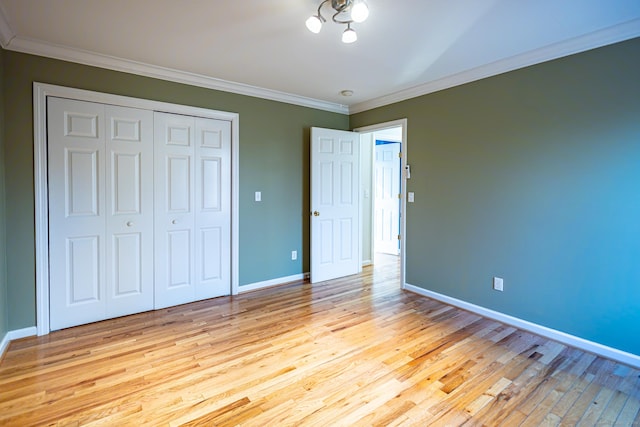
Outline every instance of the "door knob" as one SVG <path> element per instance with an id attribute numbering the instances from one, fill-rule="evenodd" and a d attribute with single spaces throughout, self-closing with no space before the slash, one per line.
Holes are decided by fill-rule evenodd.
<path id="1" fill-rule="evenodd" d="M 318 216 L 321 214 L 317 211 L 314 211 L 313 214 L 314 216 Z"/>
<path id="2" fill-rule="evenodd" d="M 132 221 L 128 221 L 126 224 L 127 227 L 129 227 L 133 226 L 133 222 Z"/>
<path id="3" fill-rule="evenodd" d="M 177 220 L 175 219 L 174 219 L 170 222 L 173 224 L 177 224 Z"/>

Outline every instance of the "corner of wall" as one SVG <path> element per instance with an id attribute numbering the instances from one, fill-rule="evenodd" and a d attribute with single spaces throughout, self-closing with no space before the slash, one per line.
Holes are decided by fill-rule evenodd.
<path id="1" fill-rule="evenodd" d="M 5 179 L 4 156 L 4 142 L 5 137 L 4 114 L 4 59 L 5 53 L 4 49 L 0 48 L 0 357 L 4 353 L 5 343 L 8 339 L 8 315 L 7 294 L 6 271 L 6 248 L 5 225 L 6 221 L 5 210 Z"/>

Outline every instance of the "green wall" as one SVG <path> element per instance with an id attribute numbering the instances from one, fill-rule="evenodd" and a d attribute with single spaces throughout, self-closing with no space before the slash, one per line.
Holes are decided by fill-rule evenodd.
<path id="1" fill-rule="evenodd" d="M 5 160 L 7 241 L 11 243 L 11 250 L 7 254 L 7 286 L 9 330 L 35 326 L 35 275 L 32 86 L 34 81 L 147 99 L 240 113 L 240 155 L 239 260 L 241 285 L 309 272 L 309 219 L 307 214 L 309 207 L 309 127 L 314 126 L 348 129 L 348 116 L 303 107 L 117 72 L 30 55 L 5 51 L 3 67 L 7 105 L 6 111 Z M 262 203 L 253 202 L 254 191 L 262 191 Z M 298 250 L 298 261 L 290 261 L 291 250 Z"/>
<path id="2" fill-rule="evenodd" d="M 6 259 L 5 216 L 5 177 L 4 154 L 4 131 L 5 127 L 4 116 L 4 105 L 5 101 L 4 94 L 4 59 L 5 51 L 0 47 L 0 342 L 4 338 L 9 329 L 8 324 L 8 313 L 6 271 Z"/>
<path id="3" fill-rule="evenodd" d="M 350 116 L 351 128 L 407 117 L 408 121 L 408 159 L 412 173 L 407 190 L 415 192 L 415 203 L 407 205 L 406 279 L 411 284 L 639 355 L 640 355 L 640 38 L 553 61 Z M 504 277 L 503 293 L 492 290 L 492 276 Z"/>
<path id="4" fill-rule="evenodd" d="M 0 80 L 5 91 L 0 93 L 0 125 L 0 145 L 4 144 L 4 169 L 0 171 L 0 181 L 5 180 L 6 210 L 0 209 L 0 225 L 6 224 L 6 240 L 0 239 L 0 300 L 6 288 L 6 302 L 0 301 L 0 333 L 35 325 L 32 86 L 33 81 L 240 113 L 240 284 L 245 284 L 298 274 L 309 270 L 308 200 L 309 126 L 347 129 L 406 117 L 408 121 L 408 159 L 413 171 L 407 190 L 415 192 L 416 202 L 407 206 L 407 283 L 640 355 L 640 89 L 640 38 L 368 111 L 348 116 L 7 51 L 0 54 Z M 493 275 L 505 278 L 505 292 L 490 289 Z M 7 241 L 12 249 L 6 254 L 6 282 L 1 255 Z M 290 261 L 290 250 L 299 250 L 299 261 Z M 253 193 L 260 190 L 264 202 L 253 202 Z"/>

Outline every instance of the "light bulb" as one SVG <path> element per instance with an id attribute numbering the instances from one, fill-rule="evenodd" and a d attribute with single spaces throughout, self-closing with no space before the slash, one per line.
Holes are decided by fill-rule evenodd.
<path id="1" fill-rule="evenodd" d="M 354 3 L 351 9 L 351 19 L 355 22 L 359 23 L 365 21 L 369 14 L 369 9 L 364 1 L 359 1 Z"/>
<path id="2" fill-rule="evenodd" d="M 319 17 L 315 15 L 313 15 L 306 20 L 306 26 L 311 32 L 316 33 L 316 34 L 320 32 L 322 25 L 322 23 Z"/>
<path id="3" fill-rule="evenodd" d="M 349 27 L 347 27 L 347 28 L 343 33 L 342 38 L 342 42 L 345 43 L 352 43 L 356 41 L 357 39 L 357 35 L 355 31 Z"/>

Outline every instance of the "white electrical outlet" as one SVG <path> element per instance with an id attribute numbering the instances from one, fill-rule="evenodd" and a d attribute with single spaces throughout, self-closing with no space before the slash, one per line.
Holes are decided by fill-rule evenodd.
<path id="1" fill-rule="evenodd" d="M 297 260 L 297 250 L 296 252 L 295 250 L 291 252 L 291 260 Z"/>
<path id="2" fill-rule="evenodd" d="M 498 277 L 494 277 L 493 280 L 493 289 L 499 291 L 503 291 L 503 279 Z"/>

